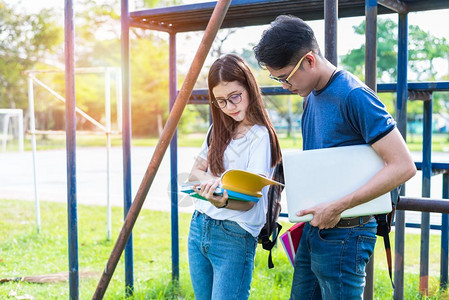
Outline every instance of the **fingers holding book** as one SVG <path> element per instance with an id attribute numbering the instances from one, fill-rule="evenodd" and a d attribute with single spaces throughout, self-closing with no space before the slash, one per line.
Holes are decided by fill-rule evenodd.
<path id="1" fill-rule="evenodd" d="M 222 193 L 217 193 L 217 189 L 221 183 L 220 179 L 214 179 L 194 185 L 194 189 L 198 194 L 206 199 L 213 205 L 218 208 L 223 208 L 227 206 L 228 200 L 228 195 L 226 190 L 223 190 Z"/>

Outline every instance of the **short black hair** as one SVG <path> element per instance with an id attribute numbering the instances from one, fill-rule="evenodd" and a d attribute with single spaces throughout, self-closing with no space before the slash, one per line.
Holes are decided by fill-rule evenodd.
<path id="1" fill-rule="evenodd" d="M 289 15 L 280 15 L 271 23 L 269 28 L 263 32 L 261 39 L 257 45 L 253 49 L 259 65 L 263 67 L 268 66 L 275 69 L 280 69 L 290 65 L 294 65 L 306 53 L 311 50 L 321 56 L 320 50 L 313 31 L 311 27 L 301 19 L 297 17 Z"/>

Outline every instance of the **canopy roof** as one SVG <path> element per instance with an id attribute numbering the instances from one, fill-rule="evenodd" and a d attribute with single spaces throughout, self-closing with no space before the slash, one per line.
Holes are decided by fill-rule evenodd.
<path id="1" fill-rule="evenodd" d="M 233 0 L 227 13 L 221 28 L 229 28 L 268 24 L 277 16 L 283 14 L 288 14 L 297 16 L 305 20 L 316 20 L 324 18 L 324 0 Z M 214 9 L 216 2 L 207 2 L 203 3 L 175 6 L 137 11 L 130 13 L 131 21 L 132 26 L 140 27 L 154 30 L 172 32 L 178 32 L 199 31 L 205 29 Z M 392 0 L 388 2 L 396 2 L 406 4 L 408 12 L 431 10 L 449 8 L 449 0 Z M 365 0 L 338 0 L 338 18 L 346 17 L 365 16 Z M 378 14 L 385 14 L 395 12 L 390 9 L 378 4 Z"/>

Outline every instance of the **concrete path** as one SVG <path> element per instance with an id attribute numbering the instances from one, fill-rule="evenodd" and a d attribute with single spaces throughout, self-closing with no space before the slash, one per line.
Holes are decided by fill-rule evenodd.
<path id="1" fill-rule="evenodd" d="M 76 150 L 77 171 L 77 199 L 79 204 L 106 206 L 107 199 L 106 148 L 80 148 Z M 34 187 L 32 163 L 32 153 L 28 151 L 23 153 L 15 152 L 0 153 L 0 199 L 14 199 L 34 201 Z M 67 195 L 66 154 L 65 150 L 50 150 L 46 151 L 38 151 L 36 156 L 38 184 L 38 196 L 41 201 L 67 202 Z M 170 157 L 168 149 L 144 204 L 143 208 L 166 211 L 170 210 Z M 110 200 L 112 206 L 123 206 L 123 198 L 122 151 L 121 147 L 115 147 L 111 149 L 110 189 Z M 131 152 L 132 190 L 134 198 L 154 151 L 154 147 L 133 147 Z M 180 183 L 186 179 L 199 148 L 178 148 L 178 178 Z M 421 197 L 421 171 L 406 184 L 406 196 Z M 442 198 L 442 175 L 432 177 L 431 184 L 432 189 L 431 198 Z M 183 194 L 179 194 L 179 210 L 183 212 L 193 212 L 193 204 L 189 197 Z M 449 162 L 449 153 L 434 153 L 431 160 L 441 162 Z M 406 212 L 406 222 L 420 223 L 420 213 Z M 431 213 L 431 224 L 440 224 L 440 215 Z M 421 161 L 421 153 L 413 153 L 415 161 Z M 283 212 L 287 212 L 287 205 L 283 202 Z"/>

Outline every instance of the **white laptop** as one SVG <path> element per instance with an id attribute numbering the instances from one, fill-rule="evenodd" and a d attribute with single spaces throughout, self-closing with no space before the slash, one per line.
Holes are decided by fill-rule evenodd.
<path id="1" fill-rule="evenodd" d="M 283 161 L 288 212 L 290 222 L 310 221 L 314 216 L 310 214 L 301 217 L 295 216 L 298 211 L 312 207 L 319 204 L 333 201 L 356 190 L 367 182 L 384 166 L 384 162 L 369 145 L 358 145 L 303 151 L 291 151 L 283 153 Z M 375 199 L 347 210 L 341 214 L 341 218 L 387 213 L 392 210 L 390 192 Z"/>

